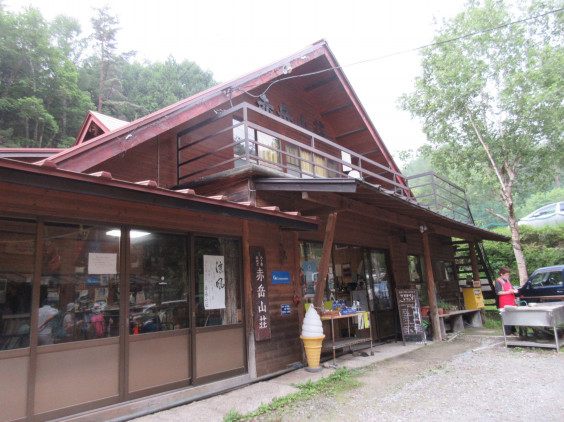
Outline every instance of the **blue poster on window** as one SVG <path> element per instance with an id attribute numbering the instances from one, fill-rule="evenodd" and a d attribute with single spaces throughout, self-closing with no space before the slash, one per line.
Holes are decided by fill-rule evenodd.
<path id="1" fill-rule="evenodd" d="M 271 283 L 274 284 L 290 284 L 290 273 L 287 271 L 272 271 L 271 274 Z"/>

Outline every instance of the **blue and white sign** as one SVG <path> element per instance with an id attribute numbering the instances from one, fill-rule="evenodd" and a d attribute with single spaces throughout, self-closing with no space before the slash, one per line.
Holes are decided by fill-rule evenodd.
<path id="1" fill-rule="evenodd" d="M 290 284 L 290 273 L 287 271 L 272 271 L 271 274 L 271 283 L 274 284 Z"/>
<path id="2" fill-rule="evenodd" d="M 291 311 L 290 304 L 281 304 L 281 314 L 284 315 L 290 315 L 291 313 Z"/>

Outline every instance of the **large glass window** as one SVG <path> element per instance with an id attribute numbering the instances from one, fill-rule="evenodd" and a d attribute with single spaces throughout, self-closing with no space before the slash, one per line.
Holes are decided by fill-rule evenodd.
<path id="1" fill-rule="evenodd" d="M 279 150 L 280 146 L 280 141 L 276 138 L 259 131 L 256 131 L 257 138 L 258 144 L 258 155 L 260 160 L 261 160 L 260 164 L 263 165 L 280 167 L 274 164 L 280 164 L 280 153 L 276 150 Z"/>
<path id="2" fill-rule="evenodd" d="M 308 174 L 313 175 L 313 153 L 309 151 L 304 149 L 300 149 L 301 165 L 302 171 L 306 174 L 302 174 L 302 177 L 308 177 L 307 174 Z"/>
<path id="3" fill-rule="evenodd" d="M 439 281 L 455 281 L 456 279 L 453 262 L 449 261 L 435 261 L 436 274 Z"/>
<path id="4" fill-rule="evenodd" d="M 206 237 L 195 237 L 194 242 L 196 289 L 196 327 L 202 327 L 242 323 L 241 282 L 242 278 L 241 263 L 241 250 L 240 243 L 237 239 Z"/>
<path id="5" fill-rule="evenodd" d="M 300 270 L 303 295 L 306 300 L 313 298 L 318 280 L 318 272 L 321 261 L 322 253 L 322 244 L 315 242 L 300 242 Z M 329 281 L 326 286 L 329 291 L 334 290 L 334 280 L 332 268 L 331 264 L 328 266 L 332 269 L 328 271 L 328 277 Z M 324 297 L 329 298 L 328 293 Z"/>
<path id="6" fill-rule="evenodd" d="M 182 236 L 149 232 L 140 230 L 130 230 L 130 292 L 129 296 L 130 312 L 130 334 L 138 334 L 187 328 L 189 324 L 189 314 L 188 309 L 189 287 L 187 248 L 186 238 Z"/>
<path id="7" fill-rule="evenodd" d="M 239 120 L 233 119 L 232 124 L 237 126 L 233 129 L 234 151 L 234 157 L 238 159 L 235 162 L 235 167 L 245 166 L 249 164 L 246 160 L 247 144 L 245 136 L 245 125 L 240 122 Z M 247 132 L 249 141 L 248 144 L 251 163 L 257 163 L 256 157 L 257 155 L 257 144 L 252 142 L 256 140 L 256 130 L 248 127 Z"/>
<path id="8" fill-rule="evenodd" d="M 120 298 L 119 277 L 119 232 L 107 227 L 84 225 L 45 223 L 44 229 L 43 252 L 41 274 L 40 305 L 38 321 L 38 345 L 42 345 L 100 338 L 119 335 Z"/>
<path id="9" fill-rule="evenodd" d="M 32 281 L 34 269 L 36 223 L 17 220 L 5 219 L 0 219 L 0 350 L 16 349 L 29 346 L 32 287 Z"/>
<path id="10" fill-rule="evenodd" d="M 317 155 L 316 154 L 314 158 L 315 166 L 315 175 L 321 177 L 326 178 L 328 175 L 326 167 L 327 167 L 327 161 L 324 157 Z"/>
<path id="11" fill-rule="evenodd" d="M 287 173 L 294 176 L 299 177 L 301 176 L 301 169 L 300 165 L 299 156 L 300 152 L 298 147 L 294 145 L 286 143 L 285 145 L 285 149 L 287 153 L 286 156 Z"/>
<path id="12" fill-rule="evenodd" d="M 424 262 L 421 256 L 417 255 L 408 255 L 408 262 L 410 281 L 411 284 L 420 284 L 425 282 L 425 267 Z"/>
<path id="13" fill-rule="evenodd" d="M 391 287 L 386 262 L 386 255 L 382 252 L 370 251 L 369 256 L 369 262 L 373 283 L 374 301 L 377 310 L 387 310 L 392 308 L 391 293 Z"/>

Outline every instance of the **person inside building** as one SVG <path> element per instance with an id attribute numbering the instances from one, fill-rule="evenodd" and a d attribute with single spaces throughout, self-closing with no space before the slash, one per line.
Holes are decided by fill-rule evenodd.
<path id="1" fill-rule="evenodd" d="M 514 306 L 516 301 L 515 293 L 516 295 L 519 290 L 514 289 L 509 279 L 510 273 L 510 269 L 505 266 L 500 268 L 500 277 L 496 280 L 495 284 L 496 294 L 498 295 L 499 303 L 499 308 L 501 309 L 509 305 Z M 504 326 L 505 334 L 508 335 L 514 334 L 516 331 L 514 326 Z"/>
<path id="2" fill-rule="evenodd" d="M 43 306 L 39 309 L 38 318 L 38 345 L 47 345 L 53 343 L 53 338 L 52 327 L 51 323 L 54 317 L 58 314 L 58 310 L 50 305 L 51 303 L 50 299 L 45 299 L 43 302 Z"/>

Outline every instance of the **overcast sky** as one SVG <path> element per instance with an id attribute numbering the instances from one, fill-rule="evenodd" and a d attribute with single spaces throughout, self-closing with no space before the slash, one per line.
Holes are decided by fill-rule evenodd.
<path id="1" fill-rule="evenodd" d="M 417 121 L 412 121 L 409 113 L 396 109 L 399 95 L 412 91 L 414 78 L 420 73 L 419 56 L 414 52 L 381 58 L 388 55 L 412 49 L 430 43 L 438 23 L 445 18 L 451 18 L 463 10 L 464 0 L 297 0 L 210 0 L 113 0 L 110 4 L 111 13 L 119 18 L 121 30 L 118 35 L 118 45 L 121 51 L 136 50 L 138 60 L 163 61 L 171 54 L 177 61 L 188 59 L 211 71 L 218 82 L 225 82 L 265 66 L 292 54 L 323 38 L 326 39 L 383 140 L 396 159 L 398 151 L 417 148 L 426 140 Z M 60 13 L 80 19 L 84 35 L 91 32 L 90 19 L 93 15 L 92 7 L 102 7 L 105 0 L 3 0 L 6 10 L 19 11 L 29 5 L 39 8 L 46 19 L 50 20 Z M 362 64 L 350 65 L 367 59 L 375 59 Z"/>

